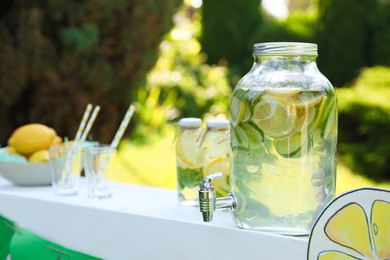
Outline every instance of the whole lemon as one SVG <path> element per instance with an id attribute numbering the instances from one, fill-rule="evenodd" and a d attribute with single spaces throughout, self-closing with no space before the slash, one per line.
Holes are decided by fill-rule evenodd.
<path id="1" fill-rule="evenodd" d="M 49 154 L 48 150 L 42 150 L 35 152 L 29 156 L 28 161 L 31 163 L 38 163 L 45 162 L 49 161 Z"/>
<path id="2" fill-rule="evenodd" d="M 62 139 L 61 137 L 56 135 L 53 139 L 53 141 L 52 145 L 57 145 L 61 144 L 63 140 Z"/>
<path id="3" fill-rule="evenodd" d="M 20 127 L 15 130 L 12 134 L 8 141 L 9 145 L 15 148 L 15 149 L 19 154 L 27 156 L 37 151 L 42 150 L 47 150 L 53 142 L 54 137 L 55 138 L 56 134 L 55 130 L 42 124 L 35 123 L 31 124 L 28 124 Z"/>

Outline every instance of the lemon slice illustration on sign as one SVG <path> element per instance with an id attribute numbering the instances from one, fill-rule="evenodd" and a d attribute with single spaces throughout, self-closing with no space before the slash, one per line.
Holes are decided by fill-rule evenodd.
<path id="1" fill-rule="evenodd" d="M 363 188 L 344 193 L 332 201 L 324 210 L 314 225 L 310 235 L 307 255 L 309 260 L 355 260 L 359 259 L 364 260 L 390 260 L 390 190 L 386 190 L 373 188 Z"/>

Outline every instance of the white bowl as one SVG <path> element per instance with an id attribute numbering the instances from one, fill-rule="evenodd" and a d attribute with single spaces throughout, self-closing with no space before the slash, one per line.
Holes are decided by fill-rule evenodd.
<path id="1" fill-rule="evenodd" d="M 11 182 L 16 185 L 24 186 L 28 186 L 51 185 L 51 167 L 50 162 L 42 163 L 24 163 L 10 162 L 0 161 L 0 173 L 3 177 Z"/>

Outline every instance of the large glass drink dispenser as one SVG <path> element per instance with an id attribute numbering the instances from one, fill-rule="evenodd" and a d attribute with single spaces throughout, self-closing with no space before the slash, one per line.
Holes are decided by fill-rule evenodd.
<path id="1" fill-rule="evenodd" d="M 227 197 L 215 199 L 212 180 L 221 176 L 220 172 L 204 178 L 200 186 L 199 197 L 200 207 L 205 221 L 211 221 L 214 209 L 229 208 L 233 211 L 233 218 L 240 228 L 266 231 L 283 234 L 300 235 L 308 234 L 313 223 L 323 208 L 335 195 L 337 127 L 337 102 L 335 92 L 330 82 L 321 74 L 316 65 L 317 45 L 309 43 L 275 42 L 254 44 L 254 64 L 250 71 L 239 81 L 232 94 L 230 112 L 230 134 L 232 153 L 231 192 Z"/>

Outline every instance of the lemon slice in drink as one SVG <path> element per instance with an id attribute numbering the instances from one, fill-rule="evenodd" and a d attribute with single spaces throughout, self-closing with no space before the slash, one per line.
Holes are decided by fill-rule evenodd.
<path id="1" fill-rule="evenodd" d="M 310 130 L 308 129 L 315 129 L 315 123 L 317 120 L 319 113 L 319 109 L 321 108 L 313 107 L 309 107 L 311 108 L 297 109 L 297 118 L 295 128 L 298 132 Z"/>
<path id="2" fill-rule="evenodd" d="M 231 105 L 230 107 L 231 121 L 233 126 L 236 126 L 242 122 L 248 121 L 251 115 L 250 107 L 248 105 L 248 96 L 249 90 L 245 88 L 242 88 L 235 90 L 232 95 Z"/>
<path id="3" fill-rule="evenodd" d="M 191 131 L 184 131 L 181 135 L 177 141 L 176 146 L 176 150 L 177 156 L 180 160 L 187 168 L 191 168 L 192 169 L 201 167 L 202 163 L 202 154 L 201 149 L 198 145 L 197 140 L 198 142 L 199 135 Z"/>
<path id="4" fill-rule="evenodd" d="M 317 127 L 319 123 L 319 121 L 323 114 L 324 106 L 325 108 L 326 98 L 323 98 L 323 99 L 320 104 L 318 108 L 316 109 L 316 113 L 315 118 L 312 125 L 313 129 L 317 128 Z"/>
<path id="5" fill-rule="evenodd" d="M 272 95 L 264 94 L 261 101 L 254 106 L 253 111 L 252 119 L 255 124 L 266 134 L 274 138 L 278 138 L 290 135 L 294 130 L 295 123 L 296 117 L 296 113 L 294 109 L 289 105 L 282 102 L 278 99 L 273 98 Z"/>
<path id="6" fill-rule="evenodd" d="M 335 131 L 337 131 L 337 112 L 334 110 L 337 109 L 333 106 L 331 106 L 326 117 L 323 122 L 322 135 L 325 139 L 327 139 L 332 136 L 334 136 Z"/>
<path id="7" fill-rule="evenodd" d="M 278 97 L 289 97 L 301 92 L 303 90 L 299 88 L 292 88 L 294 87 L 289 88 L 285 87 L 287 88 L 264 88 L 264 92 L 270 95 Z"/>
<path id="8" fill-rule="evenodd" d="M 233 126 L 235 126 L 237 125 L 243 120 L 247 107 L 246 103 L 242 102 L 241 100 L 236 97 L 233 96 L 232 98 L 231 105 L 231 119 Z"/>
<path id="9" fill-rule="evenodd" d="M 296 109 L 309 108 L 314 106 L 318 104 L 322 101 L 323 97 L 323 96 L 320 92 L 312 91 L 303 91 L 291 97 L 291 102 L 294 106 Z"/>
<path id="10" fill-rule="evenodd" d="M 223 177 L 219 178 L 213 180 L 214 187 L 215 189 L 220 195 L 225 196 L 229 193 L 230 189 L 230 180 L 229 182 L 230 174 L 230 160 L 229 158 L 225 156 L 221 156 L 207 163 L 204 167 L 204 174 L 207 176 L 216 172 L 224 172 L 225 174 Z"/>

